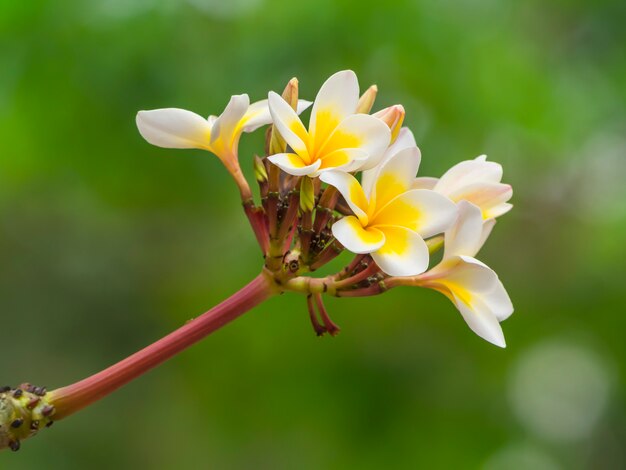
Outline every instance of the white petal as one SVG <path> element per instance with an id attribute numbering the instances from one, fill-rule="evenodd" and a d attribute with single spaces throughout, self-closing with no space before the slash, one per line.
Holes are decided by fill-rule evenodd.
<path id="1" fill-rule="evenodd" d="M 260 127 L 270 124 L 272 120 L 267 100 L 260 100 L 250 105 L 242 119 L 243 129 L 244 132 L 252 132 Z"/>
<path id="2" fill-rule="evenodd" d="M 321 161 L 317 161 L 310 165 L 306 165 L 299 155 L 291 153 L 280 153 L 268 157 L 268 160 L 279 167 L 280 169 L 289 174 L 296 176 L 315 175 L 321 164 Z"/>
<path id="3" fill-rule="evenodd" d="M 492 218 L 499 217 L 510 211 L 513 207 L 513 205 L 509 203 L 502 203 L 490 208 L 483 212 L 483 216 L 488 218 Z"/>
<path id="4" fill-rule="evenodd" d="M 208 121 L 201 116 L 190 111 L 176 108 L 166 108 L 147 111 L 139 111 L 136 118 L 136 123 L 139 131 L 143 138 L 153 145 L 165 148 L 196 148 L 209 149 L 211 126 Z"/>
<path id="5" fill-rule="evenodd" d="M 444 259 L 454 256 L 466 255 L 472 257 L 478 252 L 482 245 L 483 239 L 483 220 L 480 208 L 466 201 L 461 201 L 458 205 L 458 216 L 454 225 L 445 232 Z"/>
<path id="6" fill-rule="evenodd" d="M 385 242 L 385 237 L 381 231 L 373 228 L 364 228 L 355 216 L 346 216 L 336 222 L 332 226 L 332 232 L 335 238 L 346 248 L 350 251 L 357 254 L 370 253 L 379 249 Z"/>
<path id="7" fill-rule="evenodd" d="M 393 276 L 411 276 L 421 274 L 428 268 L 429 258 L 429 251 L 427 246 L 423 239 L 417 233 L 403 227 L 389 226 L 375 226 L 385 235 L 385 244 L 377 251 L 372 253 L 373 258 L 381 269 L 387 274 Z"/>
<path id="8" fill-rule="evenodd" d="M 340 170 L 344 172 L 349 172 L 356 171 L 368 158 L 368 154 L 360 149 L 341 149 L 333 152 L 322 157 L 320 171 L 335 170 Z"/>
<path id="9" fill-rule="evenodd" d="M 483 225 L 481 237 L 478 246 L 478 247 L 476 254 L 482 247 L 491 233 L 496 222 L 496 219 L 489 219 L 483 221 Z"/>
<path id="10" fill-rule="evenodd" d="M 475 301 L 479 301 L 481 308 L 487 309 L 501 322 L 513 313 L 513 306 L 509 297 L 504 287 L 497 274 L 493 270 L 483 263 L 476 259 L 468 256 L 460 256 L 456 265 L 446 273 L 445 278 L 454 286 L 458 289 L 463 289 L 467 294 L 463 295 L 457 290 L 458 297 L 462 298 L 468 295 L 471 299 L 469 304 L 473 305 Z"/>
<path id="11" fill-rule="evenodd" d="M 506 344 L 502 330 L 498 320 L 494 314 L 489 309 L 489 308 L 480 301 L 475 302 L 470 306 L 454 295 L 454 300 L 456 305 L 467 324 L 478 336 L 493 344 L 502 348 L 506 348 Z"/>
<path id="12" fill-rule="evenodd" d="M 389 148 L 389 154 L 392 155 L 405 148 L 412 147 L 416 147 L 417 145 L 413 134 L 408 127 L 403 127 L 399 132 L 397 139 L 394 142 Z"/>
<path id="13" fill-rule="evenodd" d="M 211 138 L 211 144 L 219 138 L 223 139 L 226 145 L 230 145 L 233 138 L 237 132 L 240 123 L 247 111 L 250 104 L 248 94 L 243 94 L 239 95 L 233 95 L 223 112 L 214 123 Z"/>
<path id="14" fill-rule="evenodd" d="M 312 110 L 309 131 L 315 140 L 313 144 L 317 150 L 323 144 L 333 131 L 346 117 L 355 113 L 359 98 L 359 89 L 358 80 L 354 72 L 349 70 L 336 73 L 327 79 L 320 89 L 315 99 Z"/>
<path id="15" fill-rule="evenodd" d="M 415 231 L 425 238 L 431 237 L 448 229 L 454 222 L 457 216 L 457 206 L 447 198 L 433 191 L 417 189 L 408 191 L 393 199 L 385 206 L 379 210 L 377 205 L 377 211 L 370 221 L 371 226 L 379 224 L 384 225 L 399 225 Z"/>
<path id="16" fill-rule="evenodd" d="M 357 179 L 348 173 L 340 171 L 328 171 L 320 174 L 320 180 L 336 188 L 346 201 L 350 208 L 360 220 L 363 225 L 367 225 L 368 221 L 367 212 L 369 204 Z"/>
<path id="17" fill-rule="evenodd" d="M 307 148 L 308 134 L 297 114 L 285 100 L 281 96 L 274 92 L 269 92 L 268 99 L 270 112 L 274 123 L 280 134 L 291 148 L 306 161 L 310 162 Z"/>
<path id="18" fill-rule="evenodd" d="M 413 133 L 406 127 L 402 127 L 396 140 L 388 147 L 378 165 L 382 165 L 389 159 L 404 149 L 412 147 L 417 147 Z M 363 188 L 367 195 L 371 194 L 371 191 L 378 173 L 377 170 L 378 166 L 377 166 L 366 171 L 363 171 L 361 180 Z"/>
<path id="19" fill-rule="evenodd" d="M 258 128 L 272 123 L 272 118 L 269 110 L 268 99 L 258 101 L 250 105 L 243 119 L 244 124 L 243 129 L 244 132 L 252 132 Z M 305 100 L 299 100 L 297 107 L 297 114 L 299 114 L 308 108 L 313 103 Z"/>
<path id="20" fill-rule="evenodd" d="M 475 159 L 461 162 L 449 169 L 440 179 L 435 189 L 443 194 L 448 195 L 453 192 L 464 186 L 478 182 L 488 182 L 495 183 L 500 182 L 502 175 L 502 167 L 498 163 Z"/>
<path id="21" fill-rule="evenodd" d="M 503 209 L 502 205 L 512 197 L 512 190 L 511 186 L 507 184 L 479 181 L 464 185 L 446 194 L 449 198 L 457 202 L 463 200 L 471 202 L 482 209 L 484 218 L 491 218 L 502 214 L 511 208 Z"/>
<path id="22" fill-rule="evenodd" d="M 319 157 L 340 149 L 358 149 L 366 153 L 368 157 L 366 168 L 370 168 L 374 164 L 379 161 L 388 145 L 391 137 L 390 130 L 382 121 L 369 115 L 361 114 L 356 114 L 348 117 L 341 122 L 322 146 L 316 151 Z"/>
<path id="23" fill-rule="evenodd" d="M 426 189 L 433 190 L 435 187 L 439 179 L 432 177 L 419 177 L 414 180 L 412 185 L 412 189 Z"/>
<path id="24" fill-rule="evenodd" d="M 371 171 L 377 171 L 375 182 L 368 197 L 371 201 L 375 200 L 376 207 L 383 207 L 395 197 L 410 190 L 419 167 L 421 159 L 421 155 L 418 147 L 409 147 L 401 150 L 381 164 L 377 169 Z"/>

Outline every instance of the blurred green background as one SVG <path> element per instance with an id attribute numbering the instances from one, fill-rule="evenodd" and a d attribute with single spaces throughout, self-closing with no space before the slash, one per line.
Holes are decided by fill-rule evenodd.
<path id="1" fill-rule="evenodd" d="M 23 444 L 22 452 L 0 454 L 0 468 L 102 469 L 121 468 L 320 469 L 368 468 L 603 469 L 626 467 L 625 342 L 626 138 L 626 4 L 621 0 L 575 1 L 420 0 L 395 2 L 248 0 L 32 0 L 5 0 L 0 3 L 0 305 L 2 319 L 1 381 L 15 385 L 27 380 L 52 388 L 76 381 L 128 355 L 220 301 L 256 275 L 262 263 L 231 180 L 216 158 L 200 151 L 169 151 L 147 145 L 134 128 L 136 110 L 179 106 L 205 115 L 220 113 L 231 94 L 246 92 L 256 101 L 298 75 L 303 97 L 312 99 L 322 82 L 337 69 L 354 68 L 364 88 L 375 82 L 380 90 L 377 108 L 401 102 L 424 156 L 420 174 L 438 176 L 454 163 L 485 153 L 505 166 L 505 181 L 513 184 L 515 209 L 500 221 L 480 258 L 499 272 L 517 310 L 503 325 L 509 348 L 502 351 L 473 335 L 450 302 L 435 292 L 406 288 L 368 299 L 329 299 L 328 306 L 343 331 L 337 338 L 314 337 L 302 297 L 276 298 L 110 397 Z M 263 135 L 243 136 L 241 159 L 248 172 Z"/>

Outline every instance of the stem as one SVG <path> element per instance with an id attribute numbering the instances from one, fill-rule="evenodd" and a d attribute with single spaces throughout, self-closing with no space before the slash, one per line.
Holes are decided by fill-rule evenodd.
<path id="1" fill-rule="evenodd" d="M 336 282 L 335 286 L 337 290 L 339 290 L 353 287 L 362 281 L 380 272 L 380 269 L 373 260 L 372 260 L 366 268 L 354 275 L 345 279 Z"/>
<path id="2" fill-rule="evenodd" d="M 259 304 L 271 296 L 276 290 L 269 276 L 264 271 L 247 285 L 229 298 L 170 334 L 114 365 L 92 376 L 71 385 L 50 392 L 49 402 L 56 408 L 55 420 L 64 418 L 95 402 L 187 348 Z"/>

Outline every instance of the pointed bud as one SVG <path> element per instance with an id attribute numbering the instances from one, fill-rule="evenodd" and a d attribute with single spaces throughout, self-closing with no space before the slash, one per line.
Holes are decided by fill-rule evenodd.
<path id="1" fill-rule="evenodd" d="M 296 111 L 297 111 L 298 98 L 299 94 L 299 84 L 298 79 L 294 77 L 289 81 L 282 94 L 283 99 Z"/>
<path id="2" fill-rule="evenodd" d="M 310 177 L 304 177 L 301 179 L 300 194 L 300 207 L 303 212 L 311 212 L 315 204 L 315 196 L 313 183 Z"/>
<path id="3" fill-rule="evenodd" d="M 362 94 L 357 104 L 356 113 L 368 114 L 372 108 L 375 101 L 377 95 L 378 89 L 376 85 L 372 85 Z"/>
<path id="4" fill-rule="evenodd" d="M 386 123 L 389 127 L 391 131 L 391 142 L 393 143 L 397 137 L 403 123 L 405 115 L 405 111 L 403 105 L 393 105 L 375 113 L 374 116 L 380 119 Z"/>
<path id="5" fill-rule="evenodd" d="M 253 160 L 254 176 L 258 183 L 265 183 L 268 178 L 267 172 L 263 161 L 259 156 L 255 155 Z"/>

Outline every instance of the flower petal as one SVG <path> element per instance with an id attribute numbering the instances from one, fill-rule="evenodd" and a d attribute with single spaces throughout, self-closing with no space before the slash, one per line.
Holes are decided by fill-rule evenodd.
<path id="1" fill-rule="evenodd" d="M 333 131 L 346 117 L 355 113 L 359 98 L 359 89 L 358 80 L 354 72 L 350 70 L 344 70 L 336 73 L 327 79 L 320 89 L 315 99 L 312 110 L 309 129 L 310 134 L 314 140 L 313 144 L 313 148 L 318 149 L 323 145 Z"/>
<path id="2" fill-rule="evenodd" d="M 502 348 L 506 348 L 506 344 L 502 329 L 496 316 L 490 310 L 480 299 L 476 299 L 471 305 L 467 304 L 453 293 L 453 301 L 469 327 L 479 336 L 489 342 Z"/>
<path id="3" fill-rule="evenodd" d="M 270 92 L 268 96 L 269 109 L 275 126 L 281 135 L 294 152 L 301 156 L 303 160 L 309 164 L 311 163 L 307 146 L 309 140 L 309 136 L 300 119 L 296 113 L 291 107 L 281 96 L 274 92 Z"/>
<path id="4" fill-rule="evenodd" d="M 339 124 L 327 140 L 318 151 L 317 154 L 321 156 L 335 151 L 341 149 L 358 149 L 363 151 L 368 154 L 368 159 L 365 167 L 370 168 L 374 166 L 380 160 L 390 141 L 390 130 L 382 121 L 369 115 L 361 114 L 356 114 L 348 117 Z"/>
<path id="5" fill-rule="evenodd" d="M 211 126 L 208 121 L 201 116 L 190 111 L 176 108 L 167 108 L 137 112 L 136 123 L 139 131 L 143 138 L 151 144 L 165 148 L 199 148 L 209 150 L 210 144 Z"/>
<path id="6" fill-rule="evenodd" d="M 388 159 L 379 167 L 375 185 L 370 196 L 370 201 L 375 201 L 375 207 L 382 208 L 393 199 L 401 194 L 410 190 L 421 161 L 421 155 L 418 147 L 409 147 L 401 150 Z"/>
<path id="7" fill-rule="evenodd" d="M 447 198 L 433 191 L 417 189 L 408 191 L 394 198 L 371 218 L 370 225 L 393 225 L 405 227 L 419 233 L 423 238 L 427 238 L 447 230 L 455 220 L 457 216 L 457 209 L 455 204 Z"/>
<path id="8" fill-rule="evenodd" d="M 233 140 L 240 130 L 240 122 L 248 110 L 250 103 L 249 98 L 247 94 L 233 95 L 223 112 L 215 121 L 213 126 L 211 138 L 211 144 L 218 139 L 222 139 L 224 145 L 229 146 L 232 144 Z"/>
<path id="9" fill-rule="evenodd" d="M 272 118 L 269 109 L 268 100 L 264 99 L 251 104 L 242 120 L 243 128 L 243 132 L 252 132 L 258 128 L 272 123 Z M 304 100 L 299 100 L 297 107 L 297 114 L 300 114 L 310 106 L 311 106 L 312 102 Z"/>
<path id="10" fill-rule="evenodd" d="M 317 161 L 312 164 L 307 165 L 299 155 L 292 153 L 280 153 L 267 157 L 270 162 L 278 166 L 282 170 L 287 173 L 295 176 L 314 175 L 321 165 L 321 161 Z"/>
<path id="11" fill-rule="evenodd" d="M 412 185 L 412 189 L 426 189 L 433 190 L 439 180 L 438 178 L 430 177 L 419 177 L 414 180 Z"/>
<path id="12" fill-rule="evenodd" d="M 363 161 L 367 160 L 368 154 L 360 149 L 341 149 L 325 155 L 321 159 L 322 164 L 321 165 L 320 170 L 327 170 L 332 169 L 341 170 L 345 172 L 355 171 L 361 165 Z"/>
<path id="13" fill-rule="evenodd" d="M 373 259 L 386 274 L 393 276 L 411 276 L 421 274 L 428 268 L 429 258 L 429 251 L 426 244 L 420 235 L 413 231 L 403 227 L 391 226 L 375 226 L 384 234 L 385 240 L 384 246 L 372 253 Z"/>
<path id="14" fill-rule="evenodd" d="M 468 201 L 481 208 L 484 219 L 491 218 L 504 214 L 512 207 L 509 203 L 505 208 L 501 206 L 512 197 L 512 187 L 507 184 L 478 181 L 467 185 L 462 186 L 445 194 L 451 199 L 456 202 L 463 200 Z"/>
<path id="15" fill-rule="evenodd" d="M 496 273 L 483 263 L 473 258 L 465 256 L 455 256 L 445 260 L 433 269 L 418 278 L 422 286 L 433 288 L 442 292 L 453 301 L 472 330 L 488 341 L 501 347 L 506 347 L 499 322 L 507 318 L 513 311 L 513 307 L 506 291 Z"/>
<path id="16" fill-rule="evenodd" d="M 466 201 L 461 201 L 458 205 L 458 216 L 454 225 L 445 232 L 444 260 L 453 256 L 465 255 L 472 257 L 476 255 L 484 242 L 483 235 L 483 220 L 480 208 Z"/>
<path id="17" fill-rule="evenodd" d="M 403 127 L 400 131 L 396 140 L 388 147 L 378 165 L 384 164 L 387 160 L 395 155 L 402 150 L 411 147 L 417 147 L 413 134 L 407 127 Z M 362 185 L 365 192 L 368 196 L 370 195 L 378 173 L 378 166 L 373 167 L 375 168 L 368 169 L 362 173 Z"/>
<path id="18" fill-rule="evenodd" d="M 486 156 L 481 156 L 473 160 L 462 161 L 448 170 L 440 179 L 434 190 L 447 195 L 464 186 L 478 182 L 484 182 L 497 183 L 501 180 L 503 171 L 499 163 L 485 161 Z"/>
<path id="19" fill-rule="evenodd" d="M 355 214 L 363 225 L 367 225 L 368 221 L 367 212 L 369 204 L 358 181 L 355 177 L 348 173 L 340 171 L 328 171 L 320 174 L 320 180 L 334 187 L 339 191 L 346 201 L 350 208 Z"/>
<path id="20" fill-rule="evenodd" d="M 356 216 L 347 216 L 335 222 L 332 226 L 332 232 L 335 238 L 345 247 L 352 252 L 358 254 L 371 253 L 379 249 L 385 242 L 385 237 L 382 232 L 374 228 L 364 228 Z"/>

